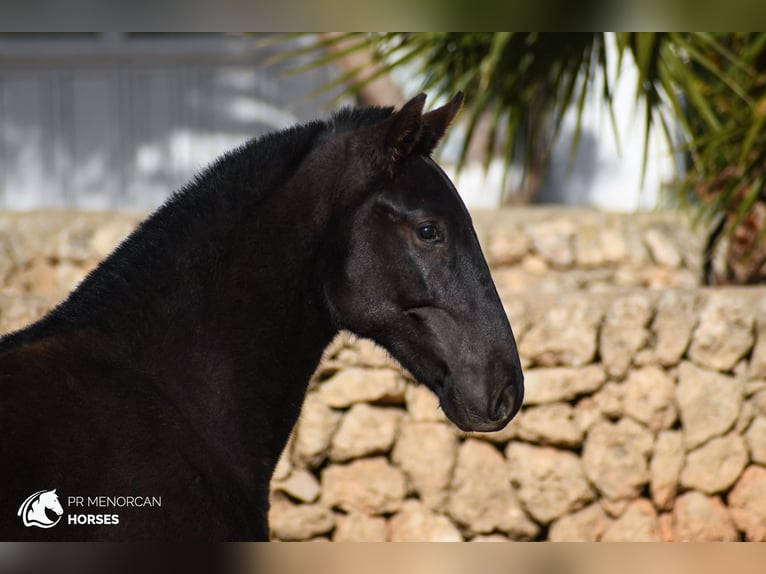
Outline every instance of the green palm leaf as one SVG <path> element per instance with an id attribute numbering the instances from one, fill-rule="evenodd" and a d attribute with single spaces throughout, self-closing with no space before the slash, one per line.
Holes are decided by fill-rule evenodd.
<path id="1" fill-rule="evenodd" d="M 570 161 L 574 163 L 580 139 L 585 104 L 599 74 L 604 85 L 599 96 L 607 109 L 619 146 L 619 136 L 612 106 L 612 94 L 626 58 L 632 59 L 638 71 L 634 97 L 645 110 L 644 141 L 646 145 L 655 124 L 663 132 L 673 154 L 682 151 L 688 157 L 688 172 L 677 184 L 678 197 L 699 196 L 698 207 L 711 214 L 727 209 L 739 221 L 763 195 L 766 105 L 766 33 L 750 34 L 685 33 L 619 33 L 612 36 L 617 52 L 607 50 L 607 36 L 603 33 L 428 33 L 349 33 L 315 37 L 312 42 L 274 57 L 281 62 L 312 56 L 311 62 L 296 64 L 293 73 L 340 60 L 350 54 L 365 51 L 372 55 L 370 65 L 357 65 L 320 90 L 348 86 L 344 95 L 353 94 L 383 75 L 406 69 L 409 77 L 422 77 L 422 88 L 441 98 L 460 90 L 466 94 L 464 138 L 459 157 L 459 166 L 466 164 L 473 137 L 487 137 L 482 148 L 485 169 L 493 157 L 502 156 L 507 163 L 519 161 L 530 170 L 547 163 L 552 145 L 560 135 L 564 114 L 573 109 L 576 119 Z M 264 39 L 272 45 L 296 35 Z M 648 147 L 644 145 L 643 162 L 645 173 Z M 488 130 L 477 129 L 482 122 L 488 122 Z M 679 127 L 684 141 L 676 141 Z M 610 78 L 609 69 L 616 69 L 616 75 Z"/>

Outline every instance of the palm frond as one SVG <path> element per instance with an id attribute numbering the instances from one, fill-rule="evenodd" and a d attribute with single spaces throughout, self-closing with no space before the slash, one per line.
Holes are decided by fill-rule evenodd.
<path id="1" fill-rule="evenodd" d="M 688 159 L 688 174 L 677 183 L 679 197 L 698 196 L 701 209 L 746 213 L 762 194 L 766 175 L 766 129 L 766 34 L 674 33 L 618 33 L 612 36 L 616 50 L 607 50 L 607 39 L 604 33 L 346 33 L 319 36 L 272 58 L 273 62 L 296 61 L 292 73 L 343 60 L 347 55 L 366 52 L 370 61 L 347 68 L 316 94 L 345 85 L 343 96 L 356 93 L 381 76 L 406 70 L 409 78 L 421 77 L 421 87 L 440 98 L 461 90 L 466 94 L 464 137 L 458 158 L 460 168 L 467 162 L 473 138 L 487 138 L 480 147 L 485 170 L 494 156 L 501 156 L 508 163 L 519 162 L 528 169 L 547 163 L 552 145 L 560 136 L 565 115 L 572 110 L 576 120 L 569 164 L 574 161 L 579 146 L 586 100 L 598 77 L 603 86 L 598 96 L 607 109 L 618 146 L 619 135 L 612 105 L 614 85 L 622 73 L 627 57 L 633 61 L 638 71 L 635 89 L 636 104 L 645 110 L 643 165 L 645 175 L 650 134 L 657 125 L 673 153 L 684 153 Z M 263 40 L 271 46 L 281 41 L 279 36 Z M 295 34 L 281 37 L 295 40 Z"/>

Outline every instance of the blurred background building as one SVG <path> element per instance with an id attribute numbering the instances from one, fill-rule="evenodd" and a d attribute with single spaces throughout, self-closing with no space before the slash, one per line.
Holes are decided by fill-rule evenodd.
<path id="1" fill-rule="evenodd" d="M 306 97 L 340 75 L 335 63 L 330 63 L 288 76 L 283 72 L 304 62 L 300 58 L 274 65 L 264 65 L 274 54 L 311 41 L 307 38 L 267 46 L 252 37 L 211 34 L 94 33 L 90 34 L 0 34 L 0 210 L 47 208 L 152 210 L 218 155 L 254 136 L 328 113 L 326 106 L 340 89 L 315 97 Z M 585 105 L 577 162 L 569 166 L 569 154 L 576 123 L 576 111 L 569 112 L 553 152 L 551 166 L 533 201 L 587 205 L 619 210 L 647 209 L 657 206 L 661 183 L 674 175 L 667 148 L 653 132 L 644 186 L 640 186 L 643 151 L 643 115 L 637 112 L 633 88 L 637 71 L 626 61 L 621 75 L 627 76 L 614 96 L 615 114 L 622 140 L 619 152 L 608 116 L 600 100 L 597 80 Z M 468 163 L 456 183 L 470 207 L 499 206 L 503 164 L 497 160 L 486 177 L 483 167 L 476 161 Z M 400 73 L 392 77 L 403 99 L 420 91 L 421 78 Z M 449 172 L 457 159 L 457 141 L 464 134 L 459 127 L 441 155 Z"/>
<path id="2" fill-rule="evenodd" d="M 0 209 L 63 208 L 151 210 L 218 156 L 252 137 L 319 116 L 331 95 L 306 101 L 305 96 L 333 78 L 333 70 L 326 67 L 283 78 L 284 66 L 262 66 L 276 48 L 257 48 L 254 38 L 213 34 L 159 34 L 97 33 L 89 34 L 0 34 Z"/>

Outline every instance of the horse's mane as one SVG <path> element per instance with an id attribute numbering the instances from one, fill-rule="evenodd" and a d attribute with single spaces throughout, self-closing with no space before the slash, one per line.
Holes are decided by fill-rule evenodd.
<path id="1" fill-rule="evenodd" d="M 257 137 L 224 154 L 197 174 L 191 181 L 178 191 L 173 193 L 166 204 L 176 202 L 212 185 L 218 188 L 217 194 L 233 194 L 241 191 L 241 184 L 245 182 L 252 187 L 254 175 L 259 184 L 257 188 L 250 187 L 249 194 L 251 198 L 261 198 L 285 177 L 285 172 L 294 170 L 313 147 L 326 138 L 381 121 L 393 113 L 394 107 L 352 107 L 348 106 L 337 111 L 327 119 L 311 121 Z"/>
<path id="2" fill-rule="evenodd" d="M 38 322 L 22 330 L 0 336 L 0 352 L 53 331 L 62 317 L 73 318 L 98 312 L 93 305 L 109 295 L 104 288 L 107 275 L 113 277 L 146 264 L 143 252 L 146 246 L 177 243 L 165 241 L 173 232 L 179 237 L 202 233 L 218 224 L 229 225 L 237 219 L 234 215 L 250 212 L 272 193 L 277 192 L 313 148 L 328 138 L 381 121 L 392 114 L 393 107 L 344 107 L 327 118 L 300 124 L 255 138 L 224 154 L 197 174 L 182 188 L 172 194 L 166 202 L 141 224 L 133 234 L 85 280 L 75 292 Z M 156 257 L 164 257 L 169 265 L 173 260 L 173 253 L 155 254 Z"/>
<path id="3" fill-rule="evenodd" d="M 394 107 L 384 107 L 370 106 L 368 107 L 345 107 L 336 112 L 328 123 L 332 125 L 337 132 L 341 132 L 376 123 L 382 121 L 393 113 Z"/>

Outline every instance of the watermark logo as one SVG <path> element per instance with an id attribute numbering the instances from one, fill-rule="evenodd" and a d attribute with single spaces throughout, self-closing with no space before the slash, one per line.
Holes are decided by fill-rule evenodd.
<path id="1" fill-rule="evenodd" d="M 26 498 L 19 508 L 17 513 L 26 527 L 51 528 L 62 522 L 66 510 L 65 526 L 85 527 L 94 526 L 115 526 L 121 523 L 120 512 L 125 511 L 130 515 L 145 509 L 162 509 L 162 497 L 150 496 L 118 496 L 104 495 L 94 496 L 72 495 L 65 497 L 65 507 L 63 507 L 55 489 L 39 491 Z"/>
<path id="2" fill-rule="evenodd" d="M 20 506 L 17 514 L 22 520 L 25 527 L 37 527 L 47 529 L 56 526 L 62 518 L 64 511 L 54 488 L 53 490 L 43 490 L 29 496 Z"/>

